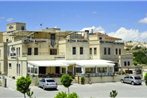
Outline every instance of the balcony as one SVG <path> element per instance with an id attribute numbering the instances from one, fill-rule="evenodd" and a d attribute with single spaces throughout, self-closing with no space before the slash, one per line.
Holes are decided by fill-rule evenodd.
<path id="1" fill-rule="evenodd" d="M 24 57 L 27 57 L 29 61 L 30 60 L 50 60 L 61 59 L 65 59 L 65 55 L 51 55 L 47 52 L 38 52 L 38 55 L 34 55 L 34 53 L 33 53 L 30 55 L 28 55 L 28 54 L 24 52 L 25 53 L 22 53 L 23 58 Z"/>

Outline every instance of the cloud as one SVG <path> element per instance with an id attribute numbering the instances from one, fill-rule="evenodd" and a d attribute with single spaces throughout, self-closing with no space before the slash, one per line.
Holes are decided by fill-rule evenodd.
<path id="1" fill-rule="evenodd" d="M 91 34 L 92 30 L 92 28 L 94 33 L 97 32 L 106 33 L 110 36 L 121 38 L 123 41 L 134 41 L 147 42 L 147 31 L 141 32 L 137 29 L 128 29 L 124 27 L 121 27 L 117 30 L 113 32 L 105 32 L 105 29 L 103 27 L 99 26 L 97 27 L 93 26 L 91 27 L 83 28 L 81 31 L 89 30 Z"/>
<path id="2" fill-rule="evenodd" d="M 139 41 L 143 42 L 147 41 L 147 31 L 145 32 L 141 32 L 137 29 L 126 29 L 125 27 L 121 27 L 115 32 L 108 33 L 108 35 L 120 38 L 125 41 Z"/>
<path id="3" fill-rule="evenodd" d="M 90 34 L 91 33 L 94 32 L 92 33 L 98 32 L 105 33 L 105 30 L 100 26 L 97 27 L 94 26 L 90 27 L 84 28 L 79 31 L 82 31 L 89 30 Z"/>
<path id="4" fill-rule="evenodd" d="M 147 17 L 144 18 L 140 20 L 139 19 L 139 23 L 147 24 Z"/>
<path id="5" fill-rule="evenodd" d="M 6 18 L 4 17 L 0 17 L 0 20 L 4 20 Z"/>
<path id="6" fill-rule="evenodd" d="M 13 21 L 15 19 L 13 18 L 7 18 L 6 21 L 9 22 Z"/>

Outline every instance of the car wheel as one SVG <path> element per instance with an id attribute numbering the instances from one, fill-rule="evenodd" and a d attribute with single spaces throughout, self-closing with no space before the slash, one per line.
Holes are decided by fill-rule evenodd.
<path id="1" fill-rule="evenodd" d="M 121 79 L 121 83 L 124 83 L 123 79 L 122 81 Z"/>
<path id="2" fill-rule="evenodd" d="M 44 91 L 46 89 L 44 85 L 43 87 Z"/>
<path id="3" fill-rule="evenodd" d="M 134 82 L 132 80 L 131 84 L 134 85 Z"/>

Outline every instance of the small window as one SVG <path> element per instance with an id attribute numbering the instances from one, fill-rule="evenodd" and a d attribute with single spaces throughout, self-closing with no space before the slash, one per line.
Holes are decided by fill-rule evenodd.
<path id="1" fill-rule="evenodd" d="M 121 49 L 119 49 L 119 55 L 121 55 Z"/>
<path id="2" fill-rule="evenodd" d="M 94 53 L 96 56 L 97 52 L 97 48 L 94 48 Z"/>
<path id="3" fill-rule="evenodd" d="M 57 49 L 50 49 L 50 55 L 57 55 Z"/>
<path id="4" fill-rule="evenodd" d="M 127 65 L 125 60 L 124 65 L 125 67 Z"/>
<path id="5" fill-rule="evenodd" d="M 21 30 L 25 30 L 25 27 L 23 26 L 21 26 Z"/>
<path id="6" fill-rule="evenodd" d="M 83 55 L 83 47 L 80 47 L 80 55 Z"/>
<path id="7" fill-rule="evenodd" d="M 90 53 L 91 55 L 92 53 L 92 49 L 91 47 L 89 51 Z"/>
<path id="8" fill-rule="evenodd" d="M 12 66 L 11 63 L 9 63 L 9 67 L 11 70 Z"/>
<path id="9" fill-rule="evenodd" d="M 75 55 L 76 55 L 76 47 L 72 47 L 72 54 Z"/>
<path id="10" fill-rule="evenodd" d="M 34 48 L 34 55 L 38 55 L 38 48 Z"/>
<path id="11" fill-rule="evenodd" d="M 104 55 L 108 54 L 107 53 L 106 47 L 104 47 Z"/>
<path id="12" fill-rule="evenodd" d="M 108 55 L 111 55 L 111 50 L 112 49 L 108 48 Z"/>
<path id="13" fill-rule="evenodd" d="M 128 66 L 130 66 L 130 62 L 128 60 Z"/>
<path id="14" fill-rule="evenodd" d="M 116 47 L 115 52 L 116 56 L 118 53 L 118 49 Z"/>
<path id="15" fill-rule="evenodd" d="M 8 40 L 10 39 L 6 39 L 6 42 L 10 41 Z"/>
<path id="16" fill-rule="evenodd" d="M 31 55 L 32 53 L 32 48 L 28 48 L 28 55 Z"/>

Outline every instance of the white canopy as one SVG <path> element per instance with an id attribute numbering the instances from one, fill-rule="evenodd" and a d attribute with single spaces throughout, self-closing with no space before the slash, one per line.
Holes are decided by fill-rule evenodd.
<path id="1" fill-rule="evenodd" d="M 45 67 L 50 66 L 62 66 L 60 67 L 64 66 L 63 67 L 71 65 L 74 65 L 72 64 L 77 65 L 83 67 L 109 67 L 107 66 L 112 67 L 116 64 L 112 63 L 112 61 L 102 60 L 51 60 L 49 61 L 28 61 L 28 65 L 29 64 L 36 66 L 41 66 L 39 67 L 43 66 L 47 66 Z"/>

